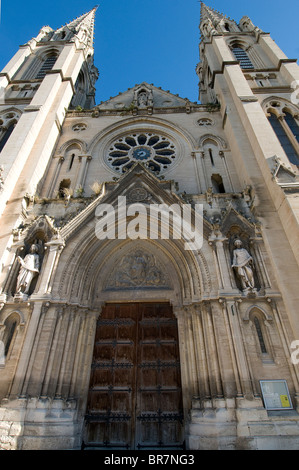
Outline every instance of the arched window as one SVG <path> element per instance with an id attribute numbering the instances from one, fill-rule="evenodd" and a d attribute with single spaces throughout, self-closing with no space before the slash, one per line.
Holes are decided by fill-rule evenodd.
<path id="1" fill-rule="evenodd" d="M 244 69 L 254 69 L 254 67 L 247 53 L 243 48 L 236 46 L 232 48 L 232 51 L 235 57 L 240 63 L 241 68 Z"/>
<path id="2" fill-rule="evenodd" d="M 81 70 L 76 81 L 75 86 L 75 94 L 72 100 L 72 105 L 74 108 L 80 105 L 83 109 L 85 105 L 86 95 L 86 85 L 85 81 L 84 74 Z"/>
<path id="3" fill-rule="evenodd" d="M 70 171 L 73 165 L 75 157 L 75 156 L 74 152 L 73 154 L 71 154 L 69 166 L 69 171 Z"/>
<path id="4" fill-rule="evenodd" d="M 211 180 L 212 184 L 213 192 L 216 193 L 225 193 L 225 191 L 222 178 L 219 174 L 212 174 Z"/>
<path id="5" fill-rule="evenodd" d="M 255 316 L 254 319 L 254 323 L 256 330 L 257 335 L 260 346 L 261 351 L 263 354 L 267 354 L 267 350 L 264 339 L 260 322 L 257 316 Z"/>
<path id="6" fill-rule="evenodd" d="M 268 119 L 276 135 L 288 158 L 291 163 L 295 165 L 299 165 L 299 158 L 297 149 L 295 147 L 297 143 L 291 140 L 295 137 L 298 143 L 299 130 L 298 126 L 293 117 L 290 113 L 286 113 L 284 118 L 283 116 L 278 118 L 274 113 L 270 113 Z"/>
<path id="7" fill-rule="evenodd" d="M 13 341 L 14 336 L 16 332 L 17 327 L 19 323 L 19 317 L 15 312 L 8 317 L 7 318 L 4 323 L 5 328 L 3 338 L 4 348 L 4 352 L 6 358 L 8 354 Z"/>
<path id="8" fill-rule="evenodd" d="M 292 133 L 295 137 L 298 143 L 299 141 L 299 127 L 297 123 L 291 113 L 284 111 L 285 115 L 284 119 L 290 129 Z"/>
<path id="9" fill-rule="evenodd" d="M 210 159 L 212 166 L 215 166 L 213 154 L 213 152 L 212 148 L 209 147 L 208 150 Z"/>
<path id="10" fill-rule="evenodd" d="M 42 65 L 35 78 L 37 79 L 41 79 L 45 77 L 47 71 L 51 70 L 53 67 L 57 59 L 57 55 L 56 54 L 52 54 L 47 56 Z"/>
<path id="11" fill-rule="evenodd" d="M 63 179 L 60 183 L 58 193 L 58 195 L 60 199 L 64 199 L 68 197 L 70 193 L 71 180 L 69 179 Z"/>
<path id="12" fill-rule="evenodd" d="M 14 122 L 12 123 L 11 123 L 4 133 L 0 141 L 0 152 L 1 152 L 7 142 L 15 127 L 16 123 Z"/>

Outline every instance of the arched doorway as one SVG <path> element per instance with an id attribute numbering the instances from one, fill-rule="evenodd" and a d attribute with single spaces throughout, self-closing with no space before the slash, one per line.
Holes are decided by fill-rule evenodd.
<path id="1" fill-rule="evenodd" d="M 85 431 L 83 447 L 125 449 L 184 448 L 182 392 L 177 322 L 169 303 L 141 302 L 132 303 L 106 303 L 97 324 L 85 422 Z"/>

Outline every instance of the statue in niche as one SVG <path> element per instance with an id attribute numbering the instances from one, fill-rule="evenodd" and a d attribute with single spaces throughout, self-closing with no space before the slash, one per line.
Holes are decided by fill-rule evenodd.
<path id="1" fill-rule="evenodd" d="M 233 252 L 233 258 L 232 267 L 235 271 L 238 278 L 240 280 L 243 292 L 246 292 L 255 288 L 255 285 L 253 269 L 253 260 L 252 258 L 246 249 L 242 247 L 242 241 L 238 239 L 234 242 L 235 248 Z"/>
<path id="2" fill-rule="evenodd" d="M 137 104 L 138 102 L 138 107 L 146 107 L 148 103 L 148 95 L 146 91 L 141 91 L 138 95 L 138 99 Z"/>
<path id="3" fill-rule="evenodd" d="M 16 293 L 18 295 L 28 295 L 29 289 L 33 279 L 39 274 L 40 262 L 39 263 L 38 247 L 36 244 L 32 244 L 29 252 L 23 260 L 19 255 L 17 259 L 21 266 L 19 272 L 17 280 Z"/>

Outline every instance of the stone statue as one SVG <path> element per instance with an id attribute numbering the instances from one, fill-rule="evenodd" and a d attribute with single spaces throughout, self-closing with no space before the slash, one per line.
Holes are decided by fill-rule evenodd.
<path id="1" fill-rule="evenodd" d="M 23 260 L 19 255 L 17 258 L 20 264 L 21 264 L 17 280 L 16 294 L 28 294 L 31 283 L 33 279 L 39 272 L 39 263 L 38 246 L 34 244 L 30 247 L 30 251 Z"/>
<path id="2" fill-rule="evenodd" d="M 141 107 L 146 107 L 148 103 L 148 97 L 146 92 L 145 91 L 141 91 L 138 95 L 138 106 Z"/>
<path id="3" fill-rule="evenodd" d="M 242 248 L 242 244 L 241 240 L 237 239 L 234 243 L 235 248 L 233 252 L 233 258 L 232 267 L 234 268 L 237 275 L 240 280 L 242 286 L 242 290 L 246 292 L 251 289 L 254 289 L 255 285 L 253 270 L 253 259 L 245 248 Z"/>

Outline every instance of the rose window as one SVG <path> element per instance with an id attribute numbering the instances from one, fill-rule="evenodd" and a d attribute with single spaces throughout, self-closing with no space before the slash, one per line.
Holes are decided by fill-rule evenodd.
<path id="1" fill-rule="evenodd" d="M 121 173 L 128 171 L 136 162 L 143 162 L 149 169 L 158 174 L 169 168 L 175 159 L 175 146 L 167 137 L 152 133 L 143 133 L 141 134 L 132 134 L 120 138 L 109 148 L 108 157 L 108 163 L 113 169 Z"/>

